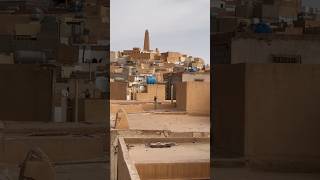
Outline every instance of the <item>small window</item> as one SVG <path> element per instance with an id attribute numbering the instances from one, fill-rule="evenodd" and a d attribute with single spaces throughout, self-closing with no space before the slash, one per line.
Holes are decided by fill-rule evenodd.
<path id="1" fill-rule="evenodd" d="M 272 55 L 272 63 L 284 63 L 297 64 L 301 64 L 301 56 L 299 55 Z"/>
<path id="2" fill-rule="evenodd" d="M 203 79 L 196 79 L 193 81 L 203 82 L 205 80 Z"/>

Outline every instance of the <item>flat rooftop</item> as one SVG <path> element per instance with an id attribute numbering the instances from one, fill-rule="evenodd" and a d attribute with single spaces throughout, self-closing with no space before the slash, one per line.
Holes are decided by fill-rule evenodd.
<path id="1" fill-rule="evenodd" d="M 166 113 L 132 113 L 128 114 L 128 118 L 129 128 L 133 130 L 168 130 L 174 132 L 210 132 L 210 116 L 195 116 L 186 114 Z"/>
<path id="2" fill-rule="evenodd" d="M 118 164 L 125 163 L 126 167 L 120 169 L 119 174 L 128 176 L 132 179 L 205 179 L 209 179 L 210 175 L 210 138 L 120 138 L 119 141 L 120 153 L 118 157 Z M 151 147 L 151 143 L 155 143 L 153 147 Z M 172 146 L 165 146 L 169 144 Z"/>
<path id="3" fill-rule="evenodd" d="M 210 143 L 206 142 L 197 142 L 193 143 L 189 142 L 187 143 L 178 143 L 174 146 L 166 148 L 153 148 L 149 147 L 144 144 L 129 144 L 129 154 L 132 160 L 135 164 L 148 163 L 177 163 L 200 162 L 210 162 Z"/>
<path id="4" fill-rule="evenodd" d="M 285 173 L 280 172 L 276 172 L 258 171 L 252 170 L 249 168 L 213 168 L 212 171 L 213 177 L 218 180 L 228 180 L 232 179 L 243 180 L 319 180 L 320 178 L 320 173 L 288 173 L 290 172 Z"/>

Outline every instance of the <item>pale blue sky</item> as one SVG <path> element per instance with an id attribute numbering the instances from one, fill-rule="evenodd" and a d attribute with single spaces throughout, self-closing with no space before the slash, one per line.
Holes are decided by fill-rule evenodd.
<path id="1" fill-rule="evenodd" d="M 208 64 L 210 60 L 210 0 L 111 0 L 110 10 L 111 18 L 111 22 L 110 26 L 111 30 L 111 50 L 117 50 L 130 49 L 133 47 L 143 47 L 143 41 L 145 28 L 149 30 L 151 45 L 151 49 L 159 48 L 159 50 L 163 52 L 168 51 L 176 51 L 197 57 L 202 57 Z"/>

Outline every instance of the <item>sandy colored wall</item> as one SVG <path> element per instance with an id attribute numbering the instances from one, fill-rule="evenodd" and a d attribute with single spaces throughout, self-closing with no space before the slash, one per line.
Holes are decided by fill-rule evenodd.
<path id="1" fill-rule="evenodd" d="M 118 171 L 117 175 L 118 175 L 117 179 L 120 180 L 140 180 L 137 170 L 134 164 L 131 160 L 129 156 L 129 154 L 125 141 L 122 139 L 124 138 L 119 138 L 119 143 L 118 141 L 119 148 L 119 152 L 117 156 L 118 157 L 117 162 L 117 171 Z"/>
<path id="2" fill-rule="evenodd" d="M 97 122 L 100 121 L 106 121 L 107 119 L 107 109 L 108 105 L 106 103 L 104 99 L 85 99 L 84 102 L 84 108 L 85 112 L 84 113 L 85 119 L 83 120 L 92 122 L 93 121 Z"/>
<path id="3" fill-rule="evenodd" d="M 214 143 L 214 148 L 212 148 L 213 153 L 215 156 L 230 157 L 242 157 L 244 154 L 244 87 L 244 72 L 245 68 L 244 64 L 239 64 L 235 65 L 216 65 L 216 86 L 212 88 L 216 95 L 216 117 L 212 127 L 214 134 L 212 135 Z"/>
<path id="4" fill-rule="evenodd" d="M 157 101 L 160 102 L 164 101 L 165 99 L 165 85 L 163 84 L 156 84 L 152 85 L 148 85 L 147 88 L 147 92 L 145 93 L 137 93 L 136 96 L 136 100 L 141 101 L 154 101 L 154 96 L 157 96 Z"/>
<path id="5" fill-rule="evenodd" d="M 254 163 L 269 162 L 273 162 L 272 168 L 280 166 L 301 170 L 314 169 L 320 170 L 320 146 L 319 142 L 320 112 L 318 107 L 320 107 L 320 86 L 318 82 L 320 82 L 320 65 L 271 64 L 265 65 L 255 65 L 246 65 L 246 115 L 246 136 L 245 153 Z"/>
<path id="6" fill-rule="evenodd" d="M 236 65 L 226 65 L 217 67 L 217 115 L 214 132 L 214 143 L 215 151 L 220 149 L 225 150 L 235 149 L 240 152 L 242 148 L 245 156 L 254 167 L 260 167 L 281 170 L 306 171 L 320 171 L 320 145 L 318 142 L 320 135 L 319 131 L 320 123 L 319 121 L 320 115 L 318 108 L 320 105 L 320 87 L 319 83 L 320 77 L 320 65 L 276 64 L 238 64 Z"/>
<path id="7" fill-rule="evenodd" d="M 110 82 L 110 99 L 113 100 L 126 100 L 127 92 L 127 88 L 128 84 L 124 82 Z"/>
<path id="8" fill-rule="evenodd" d="M 187 93 L 186 88 L 187 90 L 187 83 L 182 83 L 180 82 L 175 84 L 176 90 L 176 99 L 177 109 L 186 111 L 186 105 Z"/>
<path id="9" fill-rule="evenodd" d="M 106 152 L 105 145 L 106 139 L 101 136 L 91 137 L 87 137 L 57 136 L 48 136 L 44 137 L 4 137 L 1 142 L 2 147 L 1 151 L 0 161 L 4 163 L 20 164 L 24 159 L 29 150 L 34 147 L 38 147 L 42 149 L 48 156 L 53 162 L 75 161 L 90 160 L 99 158 L 104 157 Z"/>
<path id="10" fill-rule="evenodd" d="M 196 178 L 210 179 L 210 163 L 208 162 L 193 162 L 189 163 L 158 163 L 136 164 L 137 169 L 140 177 L 142 180 L 147 179 L 198 179 Z"/>
<path id="11" fill-rule="evenodd" d="M 187 85 L 187 112 L 191 114 L 210 115 L 210 82 L 188 82 Z"/>
<path id="12" fill-rule="evenodd" d="M 0 82 L 1 86 L 0 91 L 0 120 L 26 121 L 50 121 L 51 117 L 52 88 L 50 71 L 42 69 L 37 65 L 13 65 L 2 64 L 0 67 Z"/>
<path id="13" fill-rule="evenodd" d="M 177 104 L 177 108 L 181 110 L 186 110 L 188 113 L 193 114 L 206 115 L 210 115 L 210 82 L 183 82 L 181 83 L 176 83 L 177 92 L 176 99 Z"/>
<path id="14" fill-rule="evenodd" d="M 206 82 L 210 82 L 210 74 L 208 73 L 185 73 L 183 74 L 182 75 L 182 81 L 194 81 L 198 79 L 200 80 L 200 79 Z"/>
<path id="15" fill-rule="evenodd" d="M 280 55 L 301 55 L 302 64 L 318 64 L 319 62 L 316 57 L 317 57 L 320 50 L 320 41 L 316 41 L 311 38 L 306 39 L 290 38 L 291 37 L 285 38 L 280 36 L 273 38 L 274 39 L 268 38 L 261 39 L 255 38 L 240 38 L 232 40 L 231 51 L 231 64 L 240 63 L 271 63 L 271 54 Z"/>

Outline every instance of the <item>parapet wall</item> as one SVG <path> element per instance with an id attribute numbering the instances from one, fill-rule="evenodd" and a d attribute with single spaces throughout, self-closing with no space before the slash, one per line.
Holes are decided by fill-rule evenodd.
<path id="1" fill-rule="evenodd" d="M 126 100 L 127 98 L 127 90 L 128 84 L 124 82 L 110 82 L 110 99 L 113 100 Z"/>
<path id="2" fill-rule="evenodd" d="M 186 82 L 176 83 L 176 95 L 177 109 L 187 111 L 187 113 L 191 114 L 202 115 L 210 115 L 210 82 L 199 82 L 193 81 L 195 82 Z"/>
<path id="3" fill-rule="evenodd" d="M 139 101 L 152 101 L 153 103 L 155 95 L 157 97 L 157 101 L 160 102 L 165 101 L 165 85 L 163 84 L 156 84 L 152 85 L 147 85 L 147 92 L 145 93 L 137 93 L 136 96 L 136 100 Z"/>
<path id="4" fill-rule="evenodd" d="M 320 171 L 320 146 L 319 142 L 320 112 L 318 108 L 320 105 L 320 86 L 318 82 L 320 81 L 320 65 L 278 64 L 240 64 L 236 65 L 217 65 L 217 113 L 214 132 L 215 142 L 215 147 L 221 147 L 221 151 L 225 151 L 231 153 L 237 150 L 239 156 L 243 156 L 249 159 L 249 164 L 258 167 L 270 169 L 298 171 Z"/>

